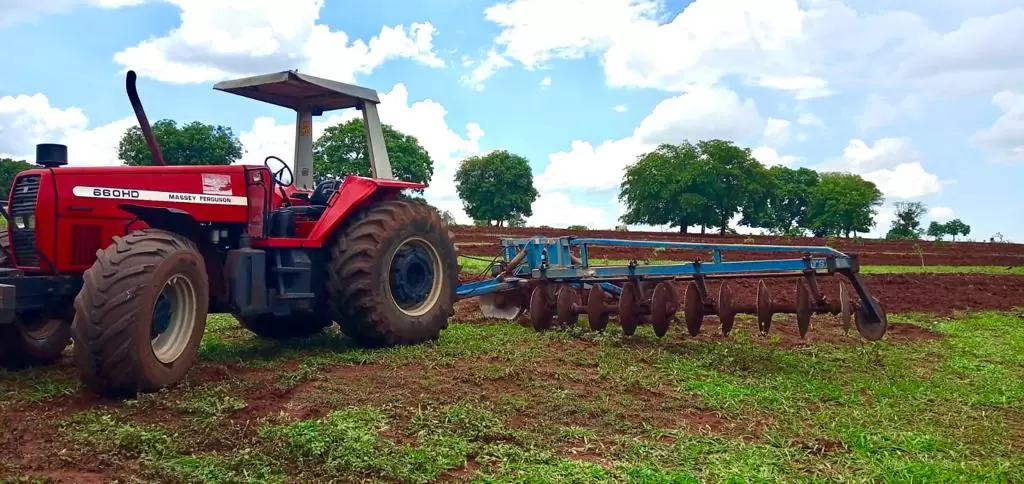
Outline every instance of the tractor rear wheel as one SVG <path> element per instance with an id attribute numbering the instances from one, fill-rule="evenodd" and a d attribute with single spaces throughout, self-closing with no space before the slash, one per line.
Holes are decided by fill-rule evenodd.
<path id="1" fill-rule="evenodd" d="M 194 243 L 181 235 L 158 229 L 145 229 L 114 238 L 112 244 L 100 251 L 93 265 L 84 275 L 84 285 L 75 301 L 76 313 L 72 329 L 73 353 L 83 381 L 94 391 L 105 396 L 131 397 L 141 392 L 152 392 L 176 383 L 184 376 L 196 358 L 205 327 L 209 301 L 209 289 L 204 260 Z"/>
<path id="2" fill-rule="evenodd" d="M 414 344 L 438 338 L 441 330 L 447 327 L 448 319 L 454 312 L 455 290 L 458 283 L 458 268 L 457 255 L 447 227 L 437 212 L 424 203 L 410 200 L 389 200 L 372 205 L 355 216 L 338 235 L 331 250 L 327 286 L 332 318 L 340 324 L 341 331 L 362 345 L 375 347 Z"/>
<path id="3" fill-rule="evenodd" d="M 322 332 L 324 328 L 331 326 L 333 322 L 325 313 L 301 312 L 282 317 L 267 314 L 248 318 L 236 317 L 243 327 L 262 338 L 273 340 L 279 340 L 306 337 Z"/>
<path id="4" fill-rule="evenodd" d="M 72 318 L 70 308 L 67 315 L 55 314 L 39 311 L 18 315 L 12 324 L 0 325 L 0 365 L 10 368 L 22 368 L 33 366 L 51 364 L 60 358 L 71 340 L 71 326 Z"/>

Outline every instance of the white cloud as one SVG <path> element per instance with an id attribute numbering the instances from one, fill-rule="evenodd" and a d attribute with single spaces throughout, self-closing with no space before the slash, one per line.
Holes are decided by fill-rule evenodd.
<path id="1" fill-rule="evenodd" d="M 433 50 L 434 27 L 429 23 L 414 23 L 408 26 L 383 27 L 379 33 L 368 41 L 350 39 L 344 31 L 332 31 L 325 25 L 317 23 L 324 0 L 297 0 L 290 2 L 270 0 L 256 0 L 240 3 L 199 0 L 165 0 L 181 9 L 180 25 L 163 36 L 148 39 L 115 54 L 114 61 L 137 71 L 140 75 L 171 83 L 196 83 L 298 68 L 306 72 L 344 82 L 354 82 L 356 74 L 367 74 L 389 59 L 407 58 L 432 67 L 445 65 Z"/>
<path id="2" fill-rule="evenodd" d="M 978 132 L 971 137 L 970 141 L 975 145 L 988 150 L 996 152 L 996 159 L 1003 162 L 1018 163 L 1024 163 L 1024 94 L 1007 91 L 1001 91 L 994 96 L 992 101 L 1002 113 L 992 126 Z"/>
<path id="3" fill-rule="evenodd" d="M 792 92 L 796 100 L 806 100 L 825 97 L 835 94 L 834 90 L 828 87 L 828 83 L 825 79 L 809 76 L 766 76 L 759 79 L 758 84 L 763 87 Z"/>
<path id="4" fill-rule="evenodd" d="M 850 172 L 860 174 L 863 178 L 876 184 L 885 197 L 906 199 L 915 198 L 939 192 L 945 182 L 925 169 L 918 153 L 908 138 L 883 138 L 870 145 L 859 139 L 851 139 L 840 158 L 827 161 L 820 169 Z"/>
<path id="5" fill-rule="evenodd" d="M 545 225 L 560 228 L 564 228 L 570 225 L 583 225 L 589 228 L 598 228 L 609 229 L 614 227 L 615 223 L 609 216 L 610 212 L 601 208 L 583 205 L 576 203 L 566 194 L 558 192 L 547 192 L 541 194 L 532 205 L 533 215 L 527 219 L 528 225 L 535 226 Z"/>
<path id="6" fill-rule="evenodd" d="M 711 138 L 737 140 L 755 133 L 759 124 L 759 114 L 752 100 L 741 100 L 736 93 L 726 89 L 706 88 L 693 88 L 687 93 L 662 100 L 634 131 L 632 135 L 618 140 L 607 140 L 596 146 L 587 141 L 574 140 L 569 150 L 549 154 L 549 163 L 535 179 L 539 191 L 556 190 L 571 188 L 601 190 L 616 188 L 620 184 L 624 168 L 636 161 L 637 157 L 663 143 L 677 143 L 687 140 L 695 141 Z"/>
<path id="7" fill-rule="evenodd" d="M 917 96 L 911 95 L 904 96 L 898 103 L 893 103 L 878 94 L 870 94 L 867 98 L 864 109 L 858 120 L 859 130 L 866 131 L 873 128 L 886 127 L 905 117 L 919 116 L 923 108 L 921 100 Z"/>
<path id="8" fill-rule="evenodd" d="M 82 6 L 86 7 L 115 8 L 134 6 L 142 3 L 146 0 L 9 0 L 0 2 L 0 27 L 11 25 L 18 23 L 34 21 L 45 15 L 54 14 L 69 14 L 77 7 Z"/>
<path id="9" fill-rule="evenodd" d="M 798 118 L 797 123 L 804 126 L 825 126 L 822 120 L 812 113 L 802 113 Z"/>
<path id="10" fill-rule="evenodd" d="M 952 209 L 948 207 L 936 206 L 928 209 L 927 215 L 927 219 L 938 222 L 943 222 L 951 220 L 953 217 L 954 213 Z"/>
<path id="11" fill-rule="evenodd" d="M 790 132 L 791 122 L 787 120 L 773 118 L 769 118 L 766 122 L 763 137 L 763 142 L 769 146 L 773 147 L 780 148 L 788 144 L 790 137 Z"/>
<path id="12" fill-rule="evenodd" d="M 467 75 L 461 77 L 459 81 L 478 91 L 484 91 L 484 81 L 492 76 L 497 70 L 513 65 L 504 56 L 500 55 L 493 49 L 488 52 L 486 59 L 481 62 Z M 473 64 L 471 60 L 469 65 L 463 64 L 468 67 Z"/>
<path id="13" fill-rule="evenodd" d="M 624 104 L 620 104 L 615 106 L 614 106 L 613 110 L 620 113 L 627 111 L 628 107 Z"/>
<path id="14" fill-rule="evenodd" d="M 780 155 L 774 148 L 766 146 L 760 146 L 752 150 L 752 156 L 766 166 L 772 166 L 779 165 L 788 166 L 793 164 L 797 159 L 796 157 L 787 155 L 785 156 Z"/>
<path id="15" fill-rule="evenodd" d="M 453 211 L 457 218 L 462 215 L 461 206 L 445 202 L 458 201 L 454 188 L 454 175 L 460 160 L 480 151 L 479 139 L 485 134 L 479 124 L 471 122 L 466 125 L 462 134 L 450 128 L 446 119 L 447 111 L 440 103 L 429 99 L 410 102 L 408 88 L 399 82 L 390 92 L 380 93 L 381 102 L 379 109 L 381 121 L 404 133 L 415 136 L 434 161 L 434 174 L 425 195 L 429 201 Z M 247 152 L 240 162 L 248 164 L 261 164 L 266 155 L 277 155 L 290 164 L 294 148 L 294 123 L 279 124 L 272 118 L 262 117 L 255 120 L 251 129 L 242 132 L 238 135 Z M 357 111 L 349 110 L 342 113 L 315 119 L 313 130 L 314 140 L 329 126 L 359 116 Z"/>
<path id="16" fill-rule="evenodd" d="M 549 76 L 545 76 L 542 80 L 540 84 L 545 87 L 550 86 L 552 82 L 552 78 Z"/>
<path id="17" fill-rule="evenodd" d="M 8 157 L 33 162 L 35 145 L 41 143 L 60 143 L 68 146 L 69 163 L 73 165 L 116 165 L 121 163 L 117 158 L 116 151 L 119 141 L 125 130 L 137 123 L 133 117 L 122 119 L 90 130 L 87 116 L 77 107 L 63 108 L 51 106 L 47 97 L 41 94 L 0 97 L 0 157 Z"/>

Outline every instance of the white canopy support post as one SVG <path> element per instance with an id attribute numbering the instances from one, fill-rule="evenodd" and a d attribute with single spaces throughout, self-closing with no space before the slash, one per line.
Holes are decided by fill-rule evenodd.
<path id="1" fill-rule="evenodd" d="M 295 187 L 299 190 L 312 190 L 315 188 L 313 167 L 312 111 L 306 109 L 297 109 L 295 150 L 294 161 L 294 167 Z"/>
<path id="2" fill-rule="evenodd" d="M 385 179 L 394 179 L 388 154 L 386 148 L 381 124 L 379 118 L 376 103 L 370 102 L 363 102 L 361 106 L 366 130 L 366 136 L 371 174 L 372 178 Z"/>

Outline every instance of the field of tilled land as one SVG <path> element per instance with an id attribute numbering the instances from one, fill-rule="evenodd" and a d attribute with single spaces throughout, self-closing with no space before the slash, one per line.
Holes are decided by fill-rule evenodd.
<path id="1" fill-rule="evenodd" d="M 798 338 L 793 316 L 777 315 L 768 338 L 758 334 L 752 317 L 741 315 L 729 337 L 722 337 L 716 317 L 708 317 L 700 335 L 694 339 L 676 322 L 662 339 L 643 325 L 632 338 L 623 336 L 614 318 L 604 333 L 589 332 L 584 316 L 575 328 L 538 332 L 513 322 L 483 320 L 472 299 L 458 303 L 456 316 L 436 342 L 388 349 L 359 349 L 335 327 L 321 335 L 290 341 L 260 341 L 227 315 L 211 315 L 196 364 L 180 385 L 130 400 L 102 400 L 80 385 L 70 351 L 52 367 L 0 371 L 0 482 L 553 482 L 1024 482 L 1024 245 L 996 244 L 906 243 L 753 237 L 753 243 L 823 245 L 861 254 L 868 286 L 889 312 L 890 327 L 884 340 L 872 343 L 843 332 L 836 317 L 814 316 L 808 340 Z M 498 254 L 498 237 L 540 235 L 538 230 L 460 228 L 455 230 L 461 254 L 489 259 Z M 711 259 L 708 253 L 594 250 L 590 256 L 610 261 Z M 748 237 L 679 237 L 673 234 L 585 232 L 581 236 L 751 243 Z M 776 300 L 794 299 L 793 280 L 768 280 Z M 737 301 L 752 302 L 756 280 L 731 281 Z M 463 280 L 487 270 L 487 262 L 463 257 Z M 836 282 L 822 282 L 827 295 L 835 296 Z"/>

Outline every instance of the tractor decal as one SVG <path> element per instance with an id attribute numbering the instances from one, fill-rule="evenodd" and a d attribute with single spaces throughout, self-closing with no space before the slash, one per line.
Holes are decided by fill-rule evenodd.
<path id="1" fill-rule="evenodd" d="M 223 196 L 176 192 L 172 192 L 105 187 L 75 186 L 72 193 L 78 197 L 91 198 L 120 199 L 169 202 L 201 204 L 236 205 L 243 206 L 247 205 L 247 198 L 243 196 Z"/>

